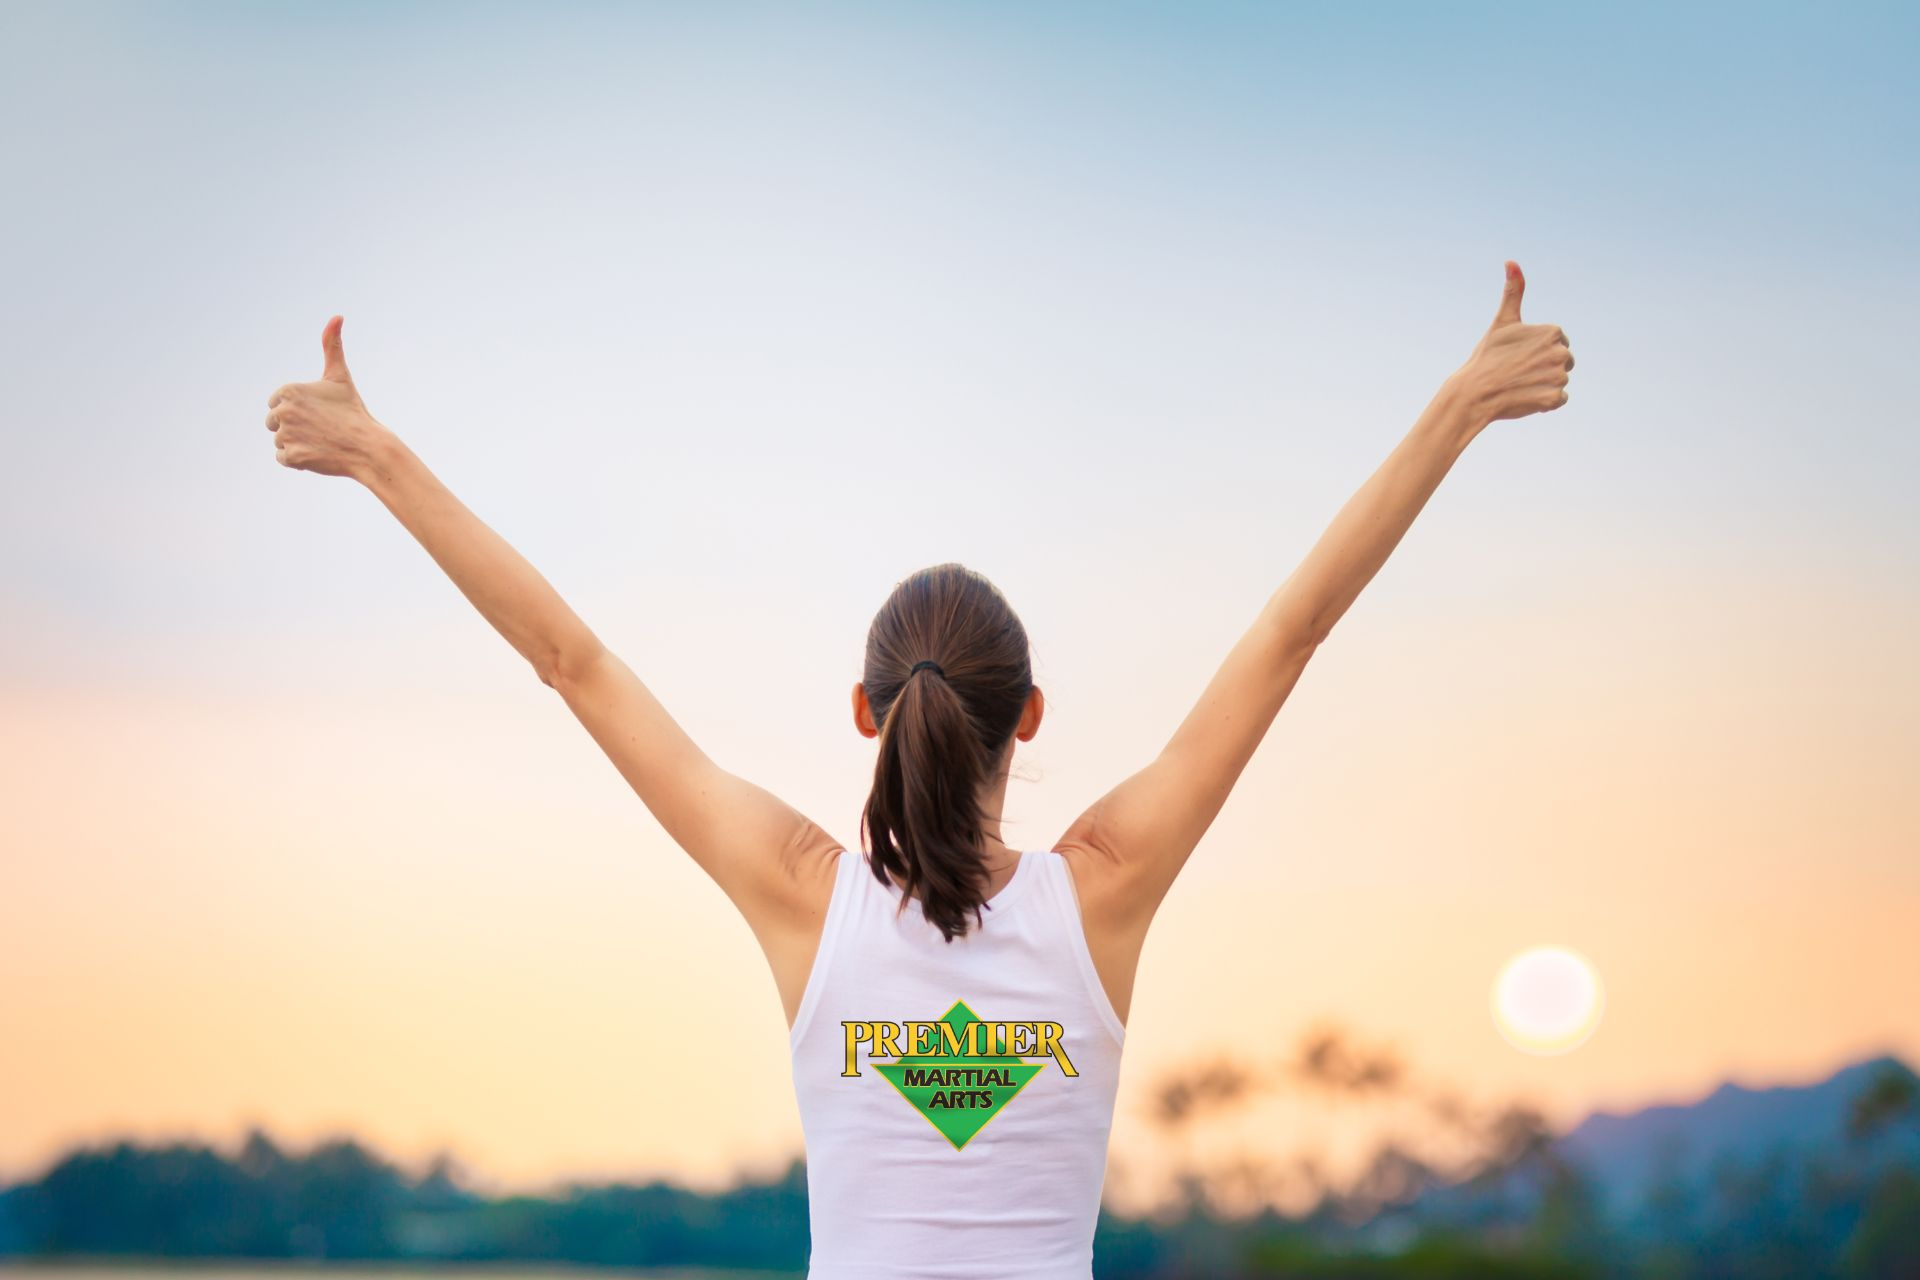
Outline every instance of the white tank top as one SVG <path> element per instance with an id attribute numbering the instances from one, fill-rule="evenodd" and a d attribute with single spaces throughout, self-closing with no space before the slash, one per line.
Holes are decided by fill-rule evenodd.
<path id="1" fill-rule="evenodd" d="M 793 1077 L 805 1138 L 811 1233 L 810 1280 L 1088 1280 L 1125 1030 L 1107 998 L 1088 951 L 1068 867 L 1059 852 L 1030 850 L 969 933 L 948 944 L 913 901 L 897 916 L 900 889 L 876 880 L 864 852 L 842 852 L 818 950 L 790 1036 Z"/>

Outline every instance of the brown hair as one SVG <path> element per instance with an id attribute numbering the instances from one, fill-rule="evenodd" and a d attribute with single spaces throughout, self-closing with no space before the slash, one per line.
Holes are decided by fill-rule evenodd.
<path id="1" fill-rule="evenodd" d="M 968 913 L 980 922 L 987 878 L 980 793 L 1019 722 L 1033 684 L 1027 632 L 1000 592 L 983 575 L 954 562 L 921 570 L 898 584 L 873 620 L 867 640 L 863 684 L 879 736 L 875 780 L 861 819 L 875 877 L 902 887 L 901 911 L 917 891 L 925 918 L 949 941 L 968 932 Z M 921 661 L 937 662 L 939 669 L 913 669 Z"/>

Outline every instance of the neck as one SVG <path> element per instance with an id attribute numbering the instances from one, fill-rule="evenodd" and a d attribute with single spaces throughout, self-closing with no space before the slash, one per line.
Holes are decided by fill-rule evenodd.
<path id="1" fill-rule="evenodd" d="M 985 846 L 982 863 L 988 875 L 983 897 L 991 898 L 1010 881 L 1024 853 L 1005 844 L 997 835 L 987 835 L 983 835 Z M 919 893 L 913 895 L 917 901 Z M 900 888 L 896 882 L 894 888 Z"/>

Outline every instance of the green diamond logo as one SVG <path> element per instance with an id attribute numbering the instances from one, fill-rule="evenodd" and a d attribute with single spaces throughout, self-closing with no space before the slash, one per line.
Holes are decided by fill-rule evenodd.
<path id="1" fill-rule="evenodd" d="M 1007 1105 L 1045 1066 L 1046 1062 L 1030 1063 L 1019 1056 L 971 1054 L 964 1056 L 900 1056 L 890 1063 L 871 1063 L 958 1151 Z M 945 1043 L 970 1044 L 987 1029 L 969 1034 L 968 1026 L 981 1021 L 963 1002 L 958 1001 L 938 1020 L 952 1027 L 955 1035 L 940 1037 Z"/>

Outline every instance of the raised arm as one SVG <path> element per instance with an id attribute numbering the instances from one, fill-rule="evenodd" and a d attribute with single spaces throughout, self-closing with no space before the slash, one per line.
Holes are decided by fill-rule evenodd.
<path id="1" fill-rule="evenodd" d="M 325 371 L 317 382 L 285 384 L 270 396 L 267 426 L 275 431 L 276 459 L 287 467 L 357 480 L 370 489 L 434 559 L 487 621 L 529 662 L 540 681 L 555 689 L 668 833 L 728 893 L 769 951 L 807 943 L 807 916 L 832 870 L 824 855 L 839 847 L 821 829 L 767 791 L 715 765 L 620 658 L 608 650 L 536 569 L 462 503 L 395 434 L 369 414 L 348 373 L 341 341 L 342 317 L 334 316 L 322 332 Z"/>
<path id="2" fill-rule="evenodd" d="M 1317 648 L 1385 561 L 1463 450 L 1489 422 L 1551 410 L 1564 404 L 1573 355 L 1559 326 L 1520 321 L 1524 280 L 1517 265 L 1508 261 L 1505 289 L 1494 321 L 1464 364 L 1449 377 L 1384 462 L 1342 508 L 1299 566 L 1270 597 L 1157 758 L 1107 793 L 1076 821 L 1055 847 L 1073 858 L 1091 934 L 1096 925 L 1110 951 L 1136 953 L 1153 913 L 1222 805 Z M 1130 987 L 1131 964 L 1117 961 L 1110 967 L 1127 980 L 1108 984 Z"/>

